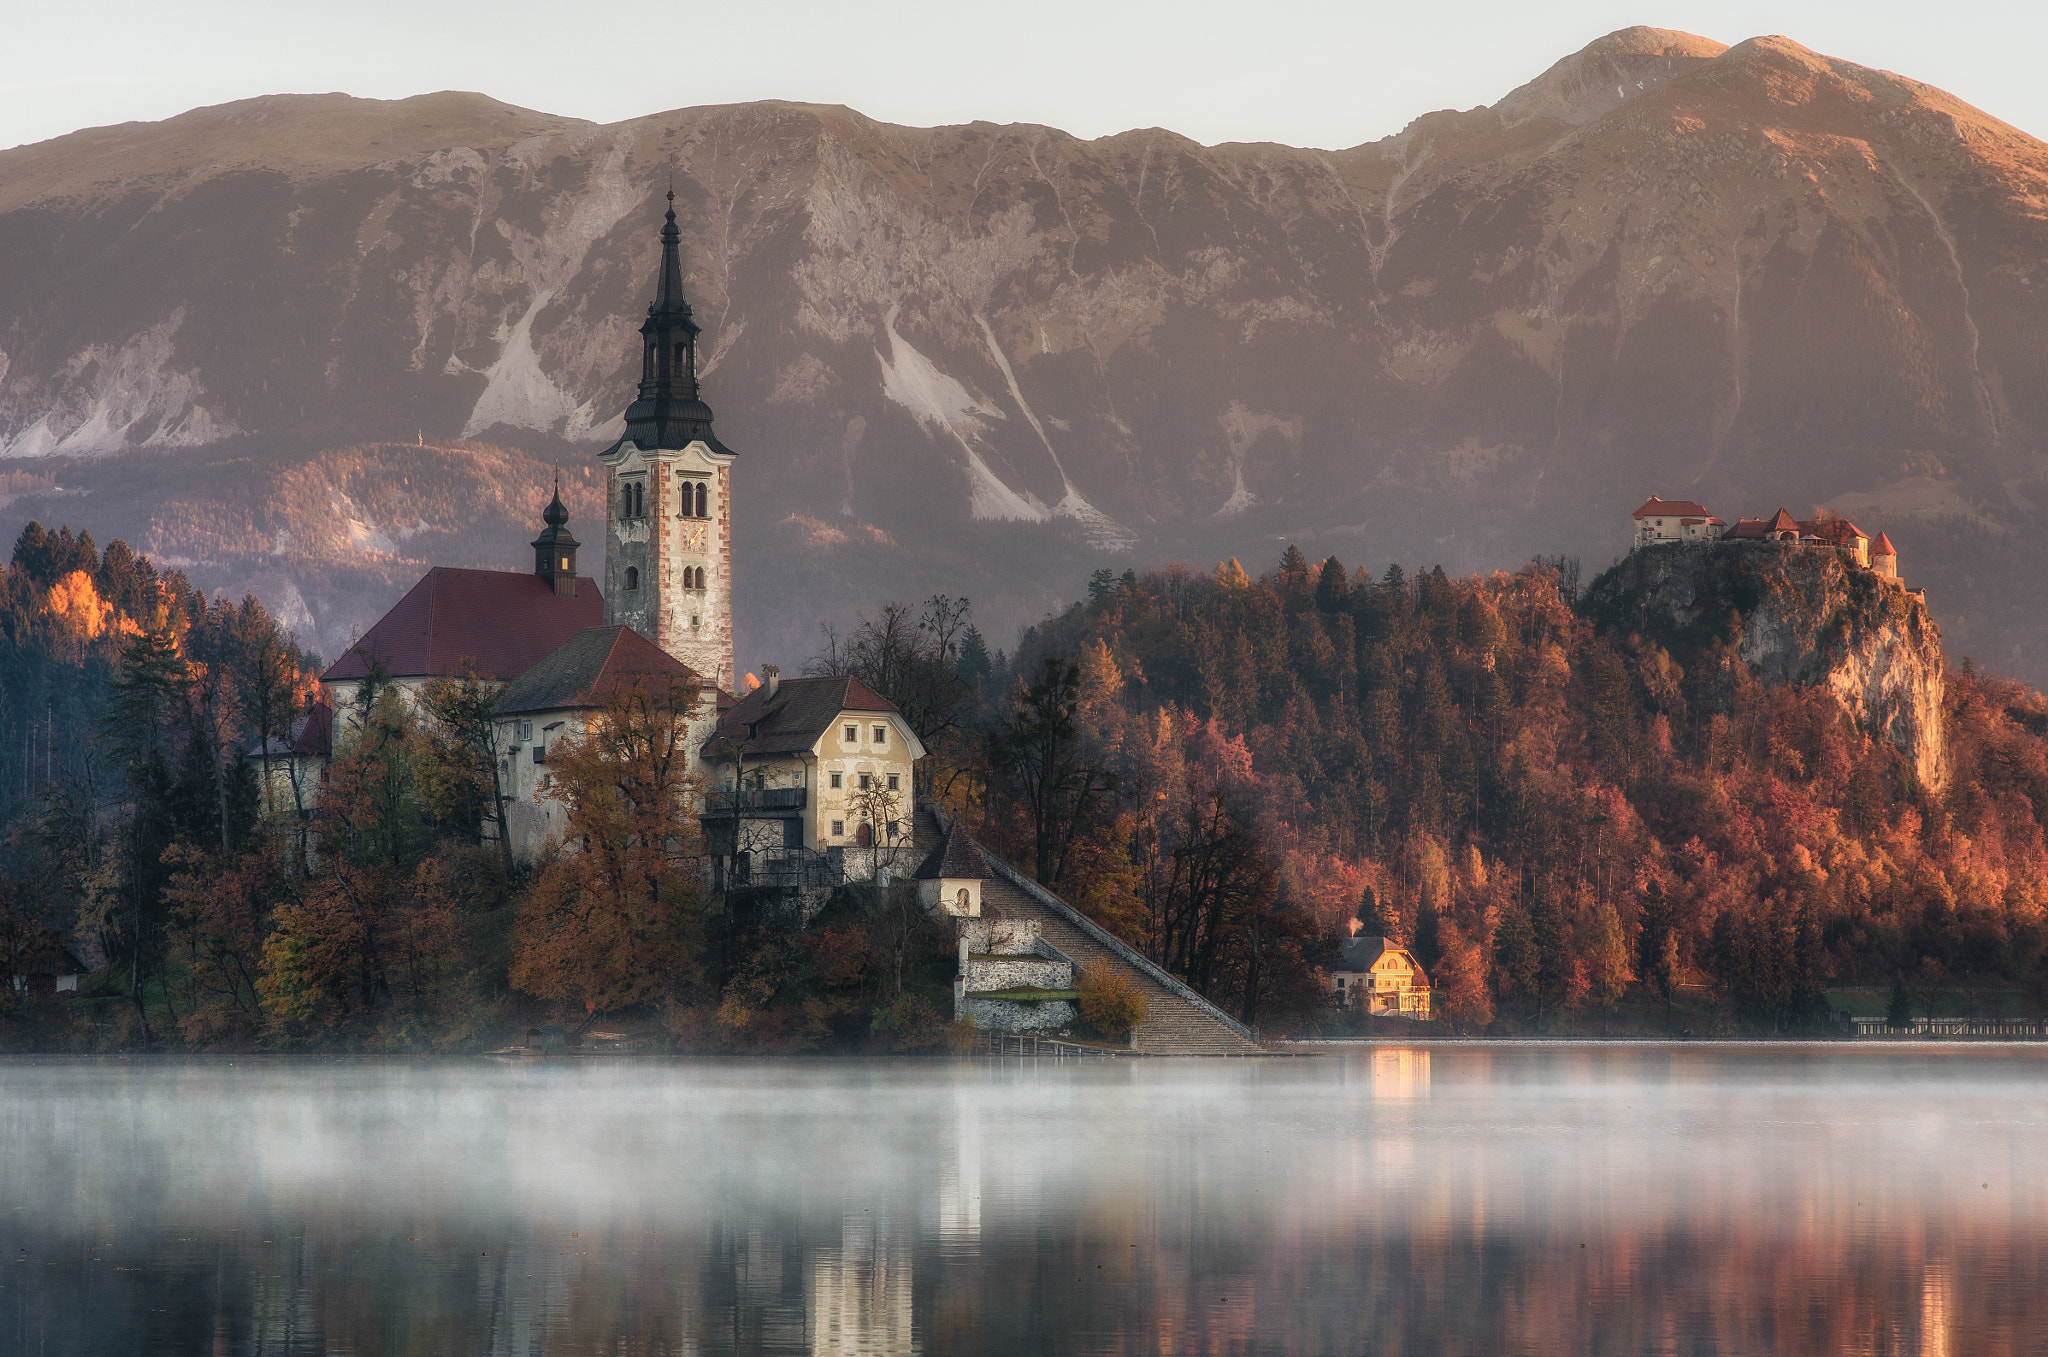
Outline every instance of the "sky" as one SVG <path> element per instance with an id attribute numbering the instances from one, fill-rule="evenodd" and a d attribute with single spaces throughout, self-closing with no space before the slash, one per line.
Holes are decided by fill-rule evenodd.
<path id="1" fill-rule="evenodd" d="M 1490 103 L 1598 36 L 1634 24 L 1680 29 L 1730 43 L 1779 32 L 1817 51 L 1932 83 L 2037 136 L 2048 137 L 2048 82 L 2040 78 L 2040 54 L 2048 48 L 2048 3 L 1807 0 L 1795 3 L 1562 0 L 1558 3 L 1386 4 L 1300 0 L 1142 2 L 1055 0 L 1001 6 L 929 0 L 784 0 L 776 4 L 409 0 L 211 0 L 42 3 L 8 0 L 0 56 L 0 148 L 263 94 L 337 91 L 381 99 L 459 88 L 542 111 L 609 122 L 678 107 L 771 98 L 848 105 L 879 120 L 920 126 L 982 120 L 1045 123 L 1087 138 L 1158 125 L 1202 141 L 1263 140 L 1336 149 L 1392 134 L 1422 112 Z"/>

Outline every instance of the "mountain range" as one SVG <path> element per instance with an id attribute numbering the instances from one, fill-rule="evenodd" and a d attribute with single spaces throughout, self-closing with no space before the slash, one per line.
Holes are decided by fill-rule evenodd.
<path id="1" fill-rule="evenodd" d="M 637 372 L 634 331 L 650 294 L 664 194 L 673 186 L 719 436 L 736 451 L 740 666 L 802 658 L 818 628 L 887 599 L 967 593 L 994 644 L 1078 594 L 1092 569 L 1233 556 L 1262 569 L 1289 543 L 1370 567 L 1514 568 L 1538 553 L 1578 553 L 1595 569 L 1627 548 L 1630 511 L 1650 494 L 1701 500 L 1727 519 L 1828 504 L 1892 535 L 1952 644 L 2037 684 L 2048 676 L 2048 146 L 1939 90 L 1765 36 L 1735 45 L 1637 27 L 1595 41 L 1488 107 L 1423 114 L 1397 135 L 1343 150 L 1196 142 L 1153 128 L 1087 142 L 1039 125 L 899 128 L 839 107 L 776 103 L 690 108 L 602 126 L 451 92 L 386 103 L 337 95 L 277 95 L 0 150 L 0 532 L 33 518 L 125 537 L 213 588 L 256 588 L 311 644 L 337 654 L 430 562 L 518 566 L 558 471 L 585 543 L 601 543 L 589 454 L 616 433 Z"/>

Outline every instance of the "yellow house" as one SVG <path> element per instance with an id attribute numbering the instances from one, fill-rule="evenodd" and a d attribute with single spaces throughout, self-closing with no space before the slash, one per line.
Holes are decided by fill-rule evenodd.
<path id="1" fill-rule="evenodd" d="M 766 681 L 720 714 L 716 730 L 700 752 L 710 785 L 704 822 L 714 856 L 744 855 L 754 867 L 800 854 L 833 854 L 844 863 L 844 879 L 864 878 L 883 868 L 910 867 L 913 766 L 926 750 L 896 706 L 856 678 L 841 676 L 781 679 L 773 666 L 764 666 Z"/>
<path id="2" fill-rule="evenodd" d="M 1431 1019 L 1429 979 L 1411 952 L 1384 937 L 1360 935 L 1343 943 L 1339 962 L 1331 971 L 1331 987 L 1340 1005 L 1374 1015 L 1426 1020 Z"/>

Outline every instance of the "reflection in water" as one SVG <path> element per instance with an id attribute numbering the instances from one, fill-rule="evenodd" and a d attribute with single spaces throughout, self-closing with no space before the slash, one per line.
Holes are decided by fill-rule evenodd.
<path id="1" fill-rule="evenodd" d="M 0 1352 L 658 1354 L 1581 1352 L 1997 1353 L 2030 1351 L 2048 1315 L 2047 1052 L 1993 1048 L 1921 1051 L 1622 1047 L 1360 1049 L 1314 1059 L 1025 1065 L 878 1063 L 510 1066 L 411 1062 L 0 1062 Z"/>

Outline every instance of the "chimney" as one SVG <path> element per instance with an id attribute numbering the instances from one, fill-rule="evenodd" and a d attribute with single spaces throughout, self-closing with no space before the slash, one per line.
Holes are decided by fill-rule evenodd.
<path id="1" fill-rule="evenodd" d="M 765 664 L 761 667 L 765 683 L 765 690 L 764 701 L 771 701 L 775 698 L 779 685 L 779 670 L 777 666 Z"/>

